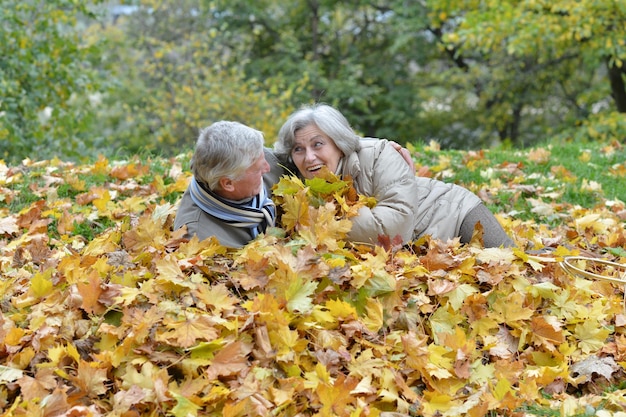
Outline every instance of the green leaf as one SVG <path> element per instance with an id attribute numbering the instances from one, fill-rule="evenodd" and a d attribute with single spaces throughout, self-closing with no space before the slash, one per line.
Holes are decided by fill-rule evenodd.
<path id="1" fill-rule="evenodd" d="M 194 417 L 198 415 L 198 411 L 201 407 L 197 405 L 188 399 L 183 396 L 174 393 L 173 395 L 176 401 L 176 405 L 172 408 L 171 413 L 176 417 Z"/>
<path id="2" fill-rule="evenodd" d="M 297 311 L 304 313 L 308 313 L 313 308 L 311 297 L 317 287 L 316 283 L 312 281 L 305 281 L 300 277 L 297 279 L 291 282 L 285 294 L 287 301 L 287 308 L 289 312 Z"/>

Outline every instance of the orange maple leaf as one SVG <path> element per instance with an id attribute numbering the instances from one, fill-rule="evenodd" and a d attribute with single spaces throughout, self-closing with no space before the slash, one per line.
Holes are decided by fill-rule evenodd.
<path id="1" fill-rule="evenodd" d="M 78 364 L 76 375 L 70 377 L 75 386 L 79 389 L 81 393 L 93 398 L 98 396 L 107 392 L 107 388 L 104 383 L 108 380 L 107 374 L 107 370 L 99 367 L 99 363 L 95 362 L 87 362 L 81 359 Z"/>
<path id="2" fill-rule="evenodd" d="M 320 383 L 317 387 L 316 392 L 322 407 L 318 414 L 323 417 L 346 416 L 351 416 L 351 409 L 347 407 L 350 405 L 354 406 L 357 398 L 350 392 L 358 385 L 358 379 L 340 374 L 333 383 Z"/>
<path id="3" fill-rule="evenodd" d="M 98 302 L 100 297 L 103 292 L 102 281 L 97 270 L 92 269 L 87 277 L 87 281 L 77 282 L 76 285 L 78 291 L 82 297 L 82 307 L 87 313 L 94 314 L 100 314 L 105 311 L 105 307 Z"/>

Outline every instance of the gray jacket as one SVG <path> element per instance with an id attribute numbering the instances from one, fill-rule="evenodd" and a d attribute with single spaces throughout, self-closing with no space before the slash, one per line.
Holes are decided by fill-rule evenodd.
<path id="1" fill-rule="evenodd" d="M 240 248 L 252 240 L 252 235 L 247 229 L 236 227 L 220 220 L 206 213 L 195 204 L 192 199 L 188 188 L 183 195 L 178 207 L 174 223 L 174 230 L 186 225 L 187 227 L 187 237 L 197 236 L 200 241 L 212 236 L 215 236 L 223 246 L 234 248 Z M 270 149 L 265 149 L 265 157 L 270 167 L 270 171 L 264 175 L 264 183 L 271 197 L 272 186 L 276 183 L 283 174 L 283 169 L 279 162 Z"/>
<path id="2" fill-rule="evenodd" d="M 354 225 L 348 235 L 349 240 L 356 242 L 376 243 L 379 235 L 386 235 L 392 238 L 399 235 L 404 243 L 426 235 L 445 240 L 459 236 L 460 226 L 467 213 L 480 204 L 481 200 L 475 194 L 460 186 L 422 177 L 417 177 L 395 149 L 384 139 L 363 138 L 361 142 L 361 150 L 343 159 L 342 174 L 352 176 L 357 193 L 375 197 L 378 204 L 373 208 L 361 208 L 358 216 L 351 219 Z"/>

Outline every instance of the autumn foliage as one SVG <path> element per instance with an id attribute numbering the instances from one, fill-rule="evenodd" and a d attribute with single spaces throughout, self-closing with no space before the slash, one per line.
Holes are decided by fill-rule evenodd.
<path id="1" fill-rule="evenodd" d="M 230 252 L 213 240 L 183 240 L 181 231 L 171 231 L 176 201 L 186 187 L 189 175 L 174 158 L 163 175 L 153 173 L 151 165 L 134 160 L 118 164 L 103 158 L 91 165 L 75 165 L 54 160 L 9 167 L 0 164 L 2 199 L 0 227 L 1 306 L 0 315 L 0 405 L 3 416 L 298 416 L 448 416 L 521 415 L 535 408 L 556 409 L 564 415 L 588 413 L 615 415 L 626 407 L 626 388 L 620 383 L 626 375 L 626 316 L 623 286 L 608 281 L 587 279 L 565 271 L 559 263 L 568 256 L 602 257 L 623 264 L 626 240 L 624 203 L 617 201 L 595 208 L 556 206 L 563 219 L 556 227 L 500 216 L 503 225 L 519 245 L 518 249 L 483 249 L 479 227 L 470 245 L 424 238 L 402 247 L 391 237 L 381 237 L 379 246 L 349 244 L 344 238 L 359 207 L 376 201 L 355 194 L 348 181 L 330 178 L 304 182 L 286 177 L 274 189 L 282 228 L 274 228 L 242 249 Z M 6 207 L 20 201 L 27 192 L 34 198 L 15 214 Z M 624 270 L 601 268 L 593 272 L 612 277 L 625 274 Z M 102 186 L 86 186 L 85 176 L 99 176 Z M 532 255 L 526 249 L 544 246 L 553 251 Z M 84 224 L 92 225 L 95 236 L 85 238 Z"/>

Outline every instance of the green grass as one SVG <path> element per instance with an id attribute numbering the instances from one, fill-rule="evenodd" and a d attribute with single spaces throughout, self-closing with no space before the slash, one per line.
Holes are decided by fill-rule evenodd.
<path id="1" fill-rule="evenodd" d="M 512 213 L 525 219 L 541 220 L 532 213 L 527 198 L 540 199 L 547 203 L 572 205 L 591 208 L 608 200 L 626 201 L 626 192 L 624 172 L 624 161 L 626 161 L 626 147 L 618 144 L 612 146 L 598 143 L 579 144 L 570 142 L 548 143 L 533 148 L 521 150 L 501 148 L 494 148 L 477 152 L 446 150 L 435 151 L 423 144 L 417 144 L 412 152 L 416 165 L 430 167 L 436 178 L 448 182 L 453 182 L 466 187 L 474 191 L 494 189 L 490 194 L 494 200 L 487 205 L 494 211 Z M 543 159 L 531 157 L 532 153 L 541 149 L 550 157 Z M 449 164 L 442 164 L 441 159 L 450 159 Z M 506 168 L 512 166 L 518 168 L 512 172 Z M 594 182 L 600 185 L 594 188 Z M 522 186 L 528 186 L 525 192 Z M 540 218 L 545 222 L 547 218 Z"/>
<path id="2" fill-rule="evenodd" d="M 591 208 L 615 199 L 626 201 L 625 173 L 626 147 L 618 144 L 557 142 L 557 141 L 522 150 L 499 147 L 478 151 L 436 150 L 425 144 L 408 145 L 417 167 L 428 167 L 432 176 L 446 182 L 453 182 L 488 196 L 487 206 L 494 212 L 504 213 L 523 220 L 530 220 L 550 225 L 563 221 L 558 215 L 548 216 L 533 212 L 532 200 L 540 200 L 557 208 L 561 204 Z M 62 165 L 52 174 L 37 166 L 21 168 L 21 178 L 3 186 L 12 192 L 11 201 L 0 201 L 0 208 L 5 207 L 10 213 L 17 213 L 39 200 L 46 198 L 46 182 L 51 174 L 64 179 Z M 174 163 L 179 164 L 181 170 L 188 171 L 191 152 L 187 152 L 175 158 L 168 158 L 151 155 L 137 155 L 121 162 L 109 161 L 109 165 L 134 163 L 149 168 L 134 179 L 141 185 L 151 185 L 158 176 L 166 187 L 174 181 L 168 174 Z M 78 190 L 68 183 L 58 184 L 56 190 L 58 198 L 73 200 L 79 195 L 94 187 L 103 187 L 120 181 L 104 172 L 96 171 L 82 171 L 77 178 L 84 183 L 83 189 Z M 78 223 L 77 233 L 90 237 L 109 225 L 96 222 Z M 180 198 L 181 193 L 171 193 L 161 197 L 172 205 Z M 583 185 L 598 183 L 595 188 Z"/>

